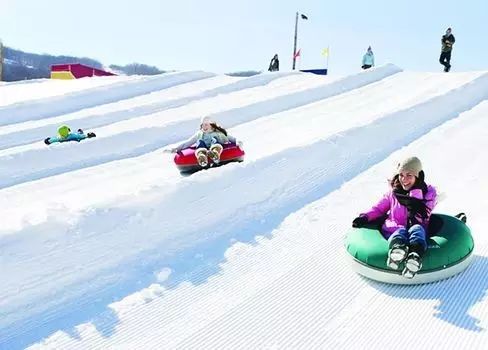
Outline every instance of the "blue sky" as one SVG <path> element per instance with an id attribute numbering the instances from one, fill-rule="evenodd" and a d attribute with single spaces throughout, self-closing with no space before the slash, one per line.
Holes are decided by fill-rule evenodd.
<path id="1" fill-rule="evenodd" d="M 330 46 L 329 67 L 331 73 L 346 74 L 360 70 L 361 58 L 369 44 L 373 47 L 377 64 L 392 62 L 406 70 L 443 71 L 438 59 L 440 51 L 440 37 L 450 25 L 457 41 L 454 47 L 452 59 L 452 71 L 488 70 L 488 46 L 485 41 L 487 28 L 484 24 L 488 19 L 488 0 L 444 1 L 389 1 L 385 0 L 355 1 L 327 1 L 323 0 L 279 1 L 247 0 L 243 1 L 217 0 L 186 0 L 172 1 L 140 0 L 136 1 L 92 0 L 75 1 L 69 0 L 0 0 L 0 37 L 5 45 L 30 52 L 84 56 L 100 60 L 104 64 L 124 64 L 137 62 L 155 65 L 164 70 L 187 70 L 198 69 L 220 73 L 244 70 L 266 70 L 273 54 L 278 53 L 282 70 L 291 70 L 295 15 L 297 11 L 308 15 L 309 21 L 299 20 L 298 39 L 302 54 L 298 69 L 323 68 L 327 59 L 320 54 L 324 47 Z"/>

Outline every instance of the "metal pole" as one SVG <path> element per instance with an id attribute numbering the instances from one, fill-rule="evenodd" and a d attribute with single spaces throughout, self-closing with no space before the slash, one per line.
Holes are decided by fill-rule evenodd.
<path id="1" fill-rule="evenodd" d="M 296 13 L 295 27 L 294 40 L 293 58 L 293 63 L 292 70 L 295 70 L 296 59 L 296 55 L 297 39 L 297 35 L 298 17 L 299 13 L 297 11 Z"/>
<path id="2" fill-rule="evenodd" d="M 3 45 L 1 39 L 0 40 L 0 81 L 2 81 L 2 80 L 3 74 L 2 76 L 3 70 Z"/>
<path id="3" fill-rule="evenodd" d="M 329 63 L 330 49 L 328 45 L 327 50 L 327 76 L 329 72 Z"/>

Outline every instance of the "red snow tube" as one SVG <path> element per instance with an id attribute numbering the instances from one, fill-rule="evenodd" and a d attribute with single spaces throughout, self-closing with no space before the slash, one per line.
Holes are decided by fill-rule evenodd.
<path id="1" fill-rule="evenodd" d="M 198 163 L 195 155 L 195 151 L 196 147 L 193 146 L 188 148 L 184 149 L 176 154 L 174 158 L 174 161 L 178 169 L 182 173 L 191 173 L 203 169 Z M 214 166 L 218 166 L 232 162 L 240 162 L 244 160 L 245 152 L 237 145 L 233 143 L 228 143 L 223 145 L 223 150 L 220 157 L 220 161 L 218 165 L 213 163 L 209 160 L 209 164 L 206 168 Z"/>

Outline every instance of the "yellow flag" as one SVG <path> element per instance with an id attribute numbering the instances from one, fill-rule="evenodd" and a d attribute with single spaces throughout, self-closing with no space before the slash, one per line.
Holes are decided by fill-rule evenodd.
<path id="1" fill-rule="evenodd" d="M 328 56 L 329 54 L 329 48 L 324 48 L 322 51 L 322 55 L 324 56 Z"/>

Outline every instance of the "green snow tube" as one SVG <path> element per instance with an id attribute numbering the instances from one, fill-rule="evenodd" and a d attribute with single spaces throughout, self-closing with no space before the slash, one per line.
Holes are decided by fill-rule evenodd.
<path id="1" fill-rule="evenodd" d="M 413 279 L 406 279 L 401 274 L 402 269 L 392 271 L 386 264 L 388 249 L 388 242 L 382 235 L 379 229 L 369 228 L 354 228 L 346 235 L 346 248 L 352 259 L 353 269 L 358 273 L 371 279 L 386 283 L 405 284 L 418 284 L 432 282 L 450 277 L 462 271 L 469 265 L 474 247 L 474 242 L 469 227 L 462 221 L 455 217 L 441 214 L 432 214 L 430 221 L 429 230 L 428 249 L 422 261 L 422 268 Z"/>

